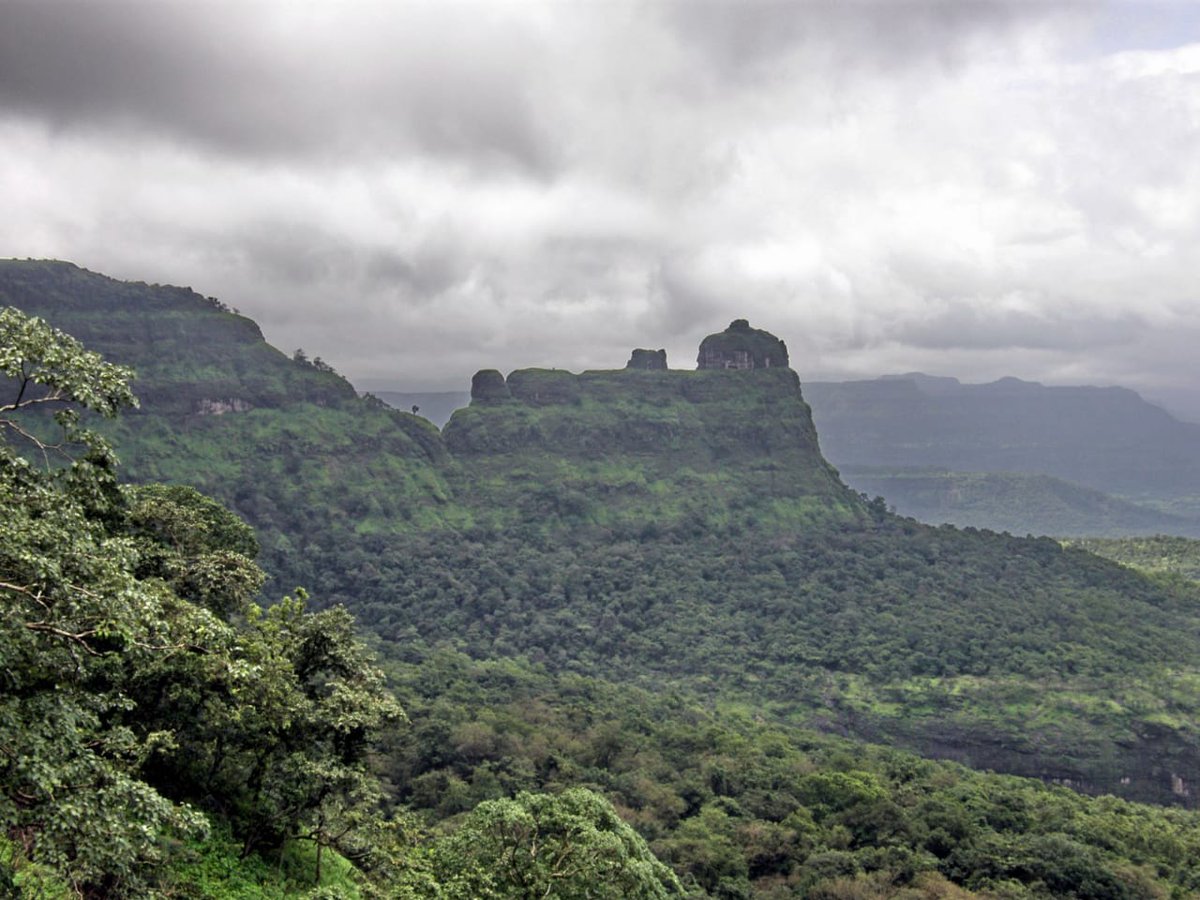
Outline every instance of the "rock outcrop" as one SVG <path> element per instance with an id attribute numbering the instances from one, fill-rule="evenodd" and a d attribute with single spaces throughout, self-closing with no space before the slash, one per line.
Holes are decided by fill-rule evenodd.
<path id="1" fill-rule="evenodd" d="M 654 350 L 646 349 L 634 349 L 625 367 L 626 369 L 649 370 L 664 370 L 668 369 L 665 349 Z"/>
<path id="2" fill-rule="evenodd" d="M 513 397 L 531 406 L 547 406 L 578 403 L 580 399 L 579 377 L 565 370 L 551 369 L 522 369 L 512 372 L 508 377 L 508 385 Z"/>
<path id="3" fill-rule="evenodd" d="M 481 401 L 502 400 L 511 398 L 511 393 L 502 373 L 494 369 L 479 370 L 472 378 L 471 389 L 471 401 Z"/>
<path id="4" fill-rule="evenodd" d="M 783 341 L 766 331 L 751 328 L 746 319 L 737 319 L 723 332 L 707 336 L 701 343 L 698 358 L 698 369 L 740 369 L 785 368 L 789 366 L 788 351 Z"/>
<path id="5" fill-rule="evenodd" d="M 239 397 L 220 399 L 202 398 L 195 403 L 195 411 L 197 415 L 223 415 L 227 413 L 248 411 L 253 408 L 251 404 Z"/>

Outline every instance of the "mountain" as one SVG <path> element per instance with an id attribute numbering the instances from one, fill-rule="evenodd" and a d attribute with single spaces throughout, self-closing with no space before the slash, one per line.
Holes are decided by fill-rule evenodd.
<path id="1" fill-rule="evenodd" d="M 935 469 L 958 473 L 992 473 L 1046 475 L 1189 521 L 1162 520 L 1165 528 L 1194 534 L 1200 507 L 1200 425 L 1183 422 L 1129 390 L 1115 387 L 1050 387 L 1009 377 L 987 384 L 964 384 L 955 379 L 913 373 L 867 381 L 806 383 L 805 389 L 828 459 L 846 471 L 886 470 L 918 478 L 920 470 Z M 1098 522 L 1089 533 L 1116 534 L 1128 521 L 1142 531 L 1133 510 L 1109 504 L 1113 515 Z M 982 524 L 1003 511 L 938 504 L 947 520 Z M 918 508 L 904 492 L 912 485 L 901 482 L 892 485 L 898 507 Z M 1091 516 L 1096 512 L 1095 498 L 1078 505 L 1066 520 Z M 1055 519 L 1026 519 L 1017 530 L 1038 532 Z"/>
<path id="2" fill-rule="evenodd" d="M 574 374 L 558 370 L 524 369 L 504 377 L 496 371 L 475 376 L 470 407 L 456 412 L 443 432 L 447 449 L 462 466 L 464 497 L 478 500 L 476 515 L 495 517 L 499 512 L 506 527 L 520 521 L 575 523 L 591 526 L 674 527 L 685 521 L 717 525 L 751 516 L 762 521 L 796 525 L 855 516 L 861 504 L 820 455 L 816 434 L 795 373 L 785 367 L 744 373 L 628 369 Z"/>
<path id="3" fill-rule="evenodd" d="M 62 262 L 12 260 L 0 263 L 0 302 L 44 318 L 112 359 L 134 367 L 140 407 L 110 426 L 129 478 L 190 484 L 219 499 L 256 526 L 263 549 L 263 560 L 281 590 L 312 581 L 305 550 L 310 543 L 347 539 L 364 532 L 410 528 L 454 513 L 448 510 L 446 476 L 449 461 L 437 429 L 424 419 L 389 409 L 382 402 L 359 398 L 351 385 L 318 359 L 290 358 L 266 343 L 258 326 L 216 300 L 185 288 L 118 281 Z M 374 489 L 383 482 L 390 486 L 384 493 Z"/>
<path id="4" fill-rule="evenodd" d="M 868 494 L 884 496 L 897 513 L 933 524 L 951 524 L 1024 534 L 1111 537 L 1165 534 L 1200 536 L 1200 519 L 1172 515 L 1046 475 L 1019 473 L 963 472 L 921 468 L 895 469 L 843 466 L 841 472 L 849 485 Z"/>
<path id="5" fill-rule="evenodd" d="M 318 360 L 290 359 L 268 347 L 253 324 L 190 290 L 120 283 L 63 263 L 0 263 L 0 300 L 39 314 L 116 360 L 141 367 L 142 408 L 111 431 L 135 478 L 196 483 L 245 514 L 264 538 L 264 560 L 285 586 L 304 582 L 321 603 L 348 605 L 395 659 L 425 658 L 446 648 L 478 660 L 515 659 L 562 678 L 581 674 L 651 691 L 746 705 L 782 727 L 812 726 L 841 735 L 886 742 L 977 766 L 1068 782 L 1086 790 L 1192 805 L 1200 778 L 1200 593 L 1188 582 L 1156 580 L 1054 541 L 920 525 L 847 488 L 822 455 L 803 387 L 790 369 L 776 365 L 783 343 L 738 319 L 710 345 L 709 368 L 693 371 L 638 368 L 576 374 L 542 369 L 477 373 L 470 406 L 457 411 L 441 434 L 423 419 L 362 398 Z"/>

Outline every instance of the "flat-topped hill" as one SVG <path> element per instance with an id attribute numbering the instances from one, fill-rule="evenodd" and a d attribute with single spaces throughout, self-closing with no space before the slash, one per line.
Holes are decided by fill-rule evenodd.
<path id="1" fill-rule="evenodd" d="M 574 374 L 561 370 L 519 369 L 500 382 L 498 372 L 482 386 L 468 408 L 456 411 L 443 432 L 447 449 L 461 465 L 464 479 L 504 486 L 503 497 L 487 494 L 487 502 L 511 511 L 535 501 L 555 515 L 568 511 L 581 521 L 639 520 L 668 526 L 687 516 L 720 523 L 745 515 L 796 523 L 831 517 L 844 518 L 861 508 L 861 500 L 846 488 L 821 455 L 811 417 L 794 371 L 778 369 L 741 372 L 622 369 Z"/>

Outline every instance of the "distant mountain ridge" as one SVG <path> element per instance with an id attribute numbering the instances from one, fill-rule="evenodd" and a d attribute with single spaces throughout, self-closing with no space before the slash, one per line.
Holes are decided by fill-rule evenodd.
<path id="1" fill-rule="evenodd" d="M 1147 512 L 1167 513 L 1162 526 L 1189 528 L 1200 512 L 1200 425 L 1182 422 L 1128 389 L 1116 387 L 1054 387 L 1009 377 L 987 384 L 964 384 L 955 379 L 913 373 L 866 381 L 805 383 L 805 389 L 827 458 L 846 472 L 875 470 L 874 488 L 890 487 L 898 507 L 920 508 L 917 514 L 933 512 L 928 505 L 915 504 L 907 483 L 898 479 L 884 486 L 879 473 L 889 471 L 910 480 L 922 470 L 936 469 L 954 473 L 999 473 L 1049 476 L 1144 506 Z M 1120 522 L 1136 520 L 1135 510 L 1125 509 L 1125 517 L 1103 522 L 1096 534 L 1117 534 Z M 964 522 L 965 509 L 941 508 L 956 515 L 946 521 Z"/>
<path id="2" fill-rule="evenodd" d="M 1046 475 L 1023 473 L 967 472 L 917 468 L 898 469 L 844 466 L 839 470 L 848 484 L 868 494 L 884 496 L 897 513 L 929 523 L 981 528 L 1020 534 L 1032 533 L 1059 536 L 1117 537 L 1165 534 L 1200 537 L 1200 520 L 1184 516 L 1176 516 Z"/>

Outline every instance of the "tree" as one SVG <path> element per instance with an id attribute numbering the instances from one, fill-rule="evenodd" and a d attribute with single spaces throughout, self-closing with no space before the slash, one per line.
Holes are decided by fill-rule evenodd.
<path id="1" fill-rule="evenodd" d="M 116 459 L 101 438 L 79 426 L 77 406 L 110 416 L 135 402 L 128 386 L 129 370 L 108 364 L 44 322 L 9 308 L 0 311 L 0 372 L 9 379 L 10 396 L 0 408 L 0 730 L 0 816 L 23 856 L 50 865 L 80 891 L 89 885 L 113 893 L 139 890 L 162 857 L 157 836 L 167 829 L 196 833 L 204 821 L 186 806 L 172 803 L 138 777 L 140 762 L 168 737 L 156 731 L 136 734 L 122 719 L 131 702 L 119 686 L 124 668 L 147 657 L 183 649 L 220 624 L 204 610 L 177 606 L 167 590 L 135 578 L 136 554 L 131 540 L 108 529 L 122 502 L 115 478 Z M 57 406 L 57 436 L 40 410 Z M 17 446 L 33 453 L 32 461 L 18 454 Z"/>
<path id="2" fill-rule="evenodd" d="M 302 839 L 363 854 L 357 830 L 372 825 L 379 785 L 365 765 L 374 731 L 401 714 L 342 609 L 308 614 L 301 594 L 265 610 L 253 603 L 264 577 L 251 558 L 258 549 L 252 531 L 235 516 L 188 487 L 119 487 L 116 459 L 102 437 L 80 426 L 81 409 L 108 416 L 136 402 L 129 388 L 130 370 L 110 364 L 42 321 L 9 308 L 0 312 L 0 371 L 12 392 L 0 408 L 0 809 L 8 841 L 0 881 L 15 885 L 29 863 L 54 872 L 81 895 L 141 896 L 150 892 L 168 854 L 166 837 L 203 835 L 208 823 L 193 804 L 229 821 L 248 852 L 279 849 L 287 840 Z M 52 421 L 41 411 L 58 406 Z"/>
<path id="3" fill-rule="evenodd" d="M 353 619 L 340 607 L 313 614 L 304 611 L 304 593 L 264 609 L 252 605 L 229 653 L 230 666 L 222 673 L 212 673 L 218 689 L 202 694 L 203 712 L 178 729 L 188 753 L 177 756 L 198 790 L 221 801 L 223 812 L 243 839 L 245 851 L 277 848 L 290 839 L 303 838 L 356 855 L 363 851 L 355 842 L 354 827 L 380 798 L 377 780 L 367 769 L 367 755 L 374 733 L 402 715 L 399 706 L 385 690 L 381 673 L 371 665 L 365 648 L 353 633 Z"/>
<path id="4" fill-rule="evenodd" d="M 446 898 L 512 898 L 516 900 L 585 900 L 658 900 L 684 894 L 674 873 L 654 857 L 642 838 L 618 816 L 611 804 L 601 796 L 582 788 L 573 788 L 556 795 L 522 792 L 512 799 L 487 801 L 474 808 L 457 832 L 434 848 L 434 866 Z"/>

